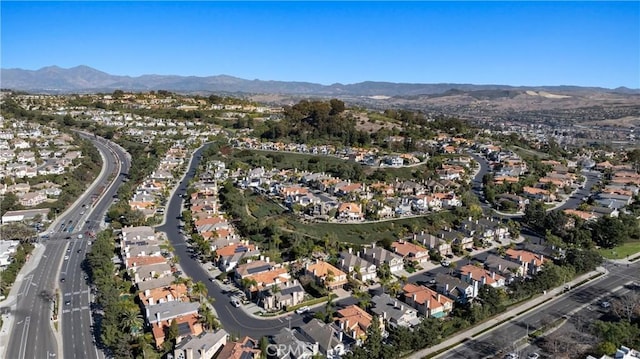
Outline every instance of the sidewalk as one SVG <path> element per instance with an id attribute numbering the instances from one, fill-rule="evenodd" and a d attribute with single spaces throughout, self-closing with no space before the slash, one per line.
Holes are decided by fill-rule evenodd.
<path id="1" fill-rule="evenodd" d="M 533 299 L 523 303 L 493 318 L 455 335 L 451 337 L 439 344 L 413 353 L 405 358 L 412 359 L 420 359 L 437 352 L 441 350 L 451 349 L 461 345 L 463 340 L 470 338 L 484 331 L 488 332 L 514 319 L 510 317 L 519 316 L 521 313 L 553 301 L 562 294 L 563 288 L 557 287 Z M 600 274 L 607 274 L 607 269 L 599 266 L 596 270 L 582 275 L 567 283 L 573 290 L 578 283 Z M 446 353 L 443 353 L 432 357 L 437 358 Z"/>

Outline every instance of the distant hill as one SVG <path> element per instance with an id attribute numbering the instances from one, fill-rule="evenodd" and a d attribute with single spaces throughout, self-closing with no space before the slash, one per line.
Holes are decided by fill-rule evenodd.
<path id="1" fill-rule="evenodd" d="M 136 77 L 112 75 L 86 66 L 79 66 L 67 69 L 54 66 L 49 66 L 37 70 L 11 69 L 0 69 L 0 88 L 45 93 L 71 93 L 110 92 L 117 89 L 133 91 L 166 90 L 178 92 L 228 92 L 331 96 L 405 96 L 434 95 L 448 93 L 478 91 L 477 95 L 495 96 L 493 90 L 507 96 L 513 96 L 513 91 L 586 92 L 612 92 L 628 94 L 640 94 L 640 89 L 632 89 L 624 88 L 610 89 L 591 87 L 563 86 L 519 87 L 495 85 L 451 84 L 450 83 L 434 84 L 375 82 L 369 81 L 353 84 L 340 84 L 324 85 L 306 82 L 297 82 L 248 80 L 225 75 L 209 76 L 205 77 L 166 75 L 145 75 Z"/>

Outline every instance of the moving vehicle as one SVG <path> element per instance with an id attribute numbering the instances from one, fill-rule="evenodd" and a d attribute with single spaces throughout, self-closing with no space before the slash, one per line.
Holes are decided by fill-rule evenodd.
<path id="1" fill-rule="evenodd" d="M 296 313 L 298 314 L 302 314 L 307 312 L 311 309 L 307 306 L 302 306 L 304 307 L 301 307 L 295 310 Z"/>
<path id="2" fill-rule="evenodd" d="M 234 297 L 234 298 L 231 299 L 231 303 L 235 308 L 239 307 L 241 303 L 240 303 L 239 299 L 238 299 Z"/>

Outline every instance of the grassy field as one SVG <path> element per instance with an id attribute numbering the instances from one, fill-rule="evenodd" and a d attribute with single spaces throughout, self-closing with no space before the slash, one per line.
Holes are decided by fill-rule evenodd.
<path id="1" fill-rule="evenodd" d="M 419 217 L 374 223 L 360 224 L 317 223 L 308 224 L 299 222 L 291 217 L 288 221 L 290 228 L 295 231 L 309 236 L 315 239 L 321 239 L 326 235 L 333 235 L 341 242 L 345 242 L 357 244 L 370 244 L 380 240 L 387 239 L 395 240 L 402 227 L 405 226 L 409 228 L 415 224 L 417 228 L 424 228 L 430 224 L 425 217 Z"/>
<path id="2" fill-rule="evenodd" d="M 632 258 L 636 254 L 640 253 L 640 240 L 635 242 L 627 242 L 613 249 L 600 249 L 599 251 L 602 256 L 608 259 L 626 259 L 627 257 Z"/>
<path id="3" fill-rule="evenodd" d="M 257 218 L 271 217 L 280 215 L 286 211 L 283 208 L 269 199 L 258 194 L 252 192 L 249 194 L 245 191 L 245 195 L 247 199 L 248 208 L 252 215 Z"/>

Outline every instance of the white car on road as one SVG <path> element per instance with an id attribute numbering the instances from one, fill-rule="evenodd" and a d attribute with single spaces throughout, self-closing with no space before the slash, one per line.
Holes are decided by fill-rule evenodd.
<path id="1" fill-rule="evenodd" d="M 302 306 L 304 307 L 301 307 L 297 309 L 296 308 L 296 313 L 298 314 L 302 314 L 307 312 L 311 309 L 307 306 Z"/>

